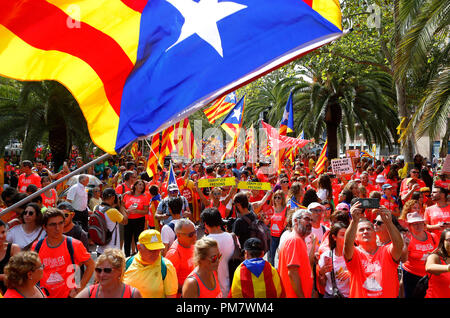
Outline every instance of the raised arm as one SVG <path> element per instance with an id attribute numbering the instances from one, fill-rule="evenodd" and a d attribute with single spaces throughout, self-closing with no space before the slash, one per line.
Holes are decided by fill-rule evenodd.
<path id="1" fill-rule="evenodd" d="M 360 202 L 356 202 L 351 208 L 350 211 L 351 215 L 351 219 L 350 224 L 345 233 L 344 244 L 344 257 L 348 262 L 352 259 L 354 251 L 354 244 L 359 221 L 361 217 L 362 211 Z"/>
<path id="2" fill-rule="evenodd" d="M 403 239 L 399 231 L 392 221 L 392 215 L 390 211 L 386 208 L 383 206 L 381 206 L 379 215 L 380 215 L 383 221 L 387 226 L 388 232 L 392 242 L 393 247 L 391 252 L 393 259 L 397 262 L 399 262 L 402 255 L 403 249 Z"/>

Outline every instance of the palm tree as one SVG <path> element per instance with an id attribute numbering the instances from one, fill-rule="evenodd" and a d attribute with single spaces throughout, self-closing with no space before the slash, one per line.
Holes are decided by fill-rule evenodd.
<path id="1" fill-rule="evenodd" d="M 363 76 L 358 76 L 350 73 L 344 78 L 329 74 L 326 79 L 322 79 L 317 70 L 309 69 L 310 75 L 313 80 L 308 87 L 303 88 L 300 93 L 294 100 L 294 111 L 297 116 L 296 123 L 298 131 L 304 130 L 306 136 L 313 137 L 318 140 L 326 130 L 328 145 L 328 159 L 338 158 L 338 140 L 345 144 L 347 132 L 352 141 L 357 134 L 362 134 L 367 143 L 375 143 L 381 146 L 387 146 L 391 149 L 395 134 L 395 129 L 398 124 L 396 110 L 393 106 L 394 94 L 392 90 L 392 81 L 388 73 L 380 72 L 373 72 Z"/>
<path id="2" fill-rule="evenodd" d="M 442 141 L 441 156 L 445 153 L 448 143 L 450 124 L 450 106 L 449 93 L 450 83 L 449 70 L 450 43 L 448 39 L 448 34 L 450 22 L 450 2 L 446 0 L 403 0 L 400 7 L 399 18 L 404 35 L 395 56 L 396 71 L 395 78 L 406 77 L 422 80 L 425 91 L 422 98 L 418 99 L 418 107 L 402 136 L 402 140 L 413 133 L 420 137 L 427 133 L 433 140 L 443 128 L 446 132 Z"/>
<path id="3" fill-rule="evenodd" d="M 21 159 L 33 159 L 34 150 L 37 144 L 47 138 L 53 156 L 53 160 L 56 168 L 60 167 L 69 154 L 69 148 L 73 143 L 78 146 L 82 154 L 86 153 L 86 145 L 90 140 L 86 122 L 76 100 L 64 86 L 54 81 L 26 82 L 9 81 L 3 79 L 0 83 L 0 133 L 5 141 L 14 135 L 23 140 L 23 148 Z"/>

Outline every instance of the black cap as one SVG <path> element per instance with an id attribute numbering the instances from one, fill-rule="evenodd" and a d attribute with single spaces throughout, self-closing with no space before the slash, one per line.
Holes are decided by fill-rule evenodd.
<path id="1" fill-rule="evenodd" d="M 263 251 L 263 245 L 261 240 L 257 238 L 250 238 L 246 240 L 244 244 L 244 250 L 251 251 Z"/>
<path id="2" fill-rule="evenodd" d="M 74 212 L 74 209 L 72 205 L 68 202 L 64 202 L 66 201 L 59 203 L 57 207 L 58 209 L 63 210 L 67 210 L 73 212 Z"/>

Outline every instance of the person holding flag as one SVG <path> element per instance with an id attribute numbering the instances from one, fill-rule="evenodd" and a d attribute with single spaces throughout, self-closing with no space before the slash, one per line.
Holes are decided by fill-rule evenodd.
<path id="1" fill-rule="evenodd" d="M 167 184 L 168 195 L 161 200 L 156 210 L 155 218 L 161 223 L 165 225 L 169 223 L 173 219 L 170 215 L 168 204 L 169 200 L 172 198 L 180 197 L 183 201 L 182 212 L 182 217 L 190 217 L 191 214 L 188 202 L 186 198 L 180 194 L 179 188 L 176 179 L 173 169 L 173 165 L 171 161 L 170 165 Z"/>

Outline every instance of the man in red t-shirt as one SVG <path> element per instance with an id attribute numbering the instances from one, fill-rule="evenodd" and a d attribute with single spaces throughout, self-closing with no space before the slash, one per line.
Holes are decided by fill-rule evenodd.
<path id="1" fill-rule="evenodd" d="M 41 261 L 44 266 L 43 275 L 40 281 L 40 286 L 46 289 L 49 293 L 49 298 L 74 298 L 79 292 L 85 288 L 94 271 L 95 263 L 81 241 L 71 238 L 73 254 L 70 253 L 70 244 L 66 236 L 63 234 L 65 217 L 62 211 L 54 208 L 49 208 L 44 215 L 43 222 L 47 237 L 42 241 L 37 241 L 32 245 L 32 250 L 38 252 Z M 79 286 L 77 286 L 74 279 L 75 275 L 75 266 L 80 266 L 85 264 L 86 268 L 80 280 Z M 37 251 L 38 243 L 40 246 Z"/>
<path id="2" fill-rule="evenodd" d="M 362 214 L 361 203 L 357 202 L 350 208 L 351 218 L 351 222 L 345 234 L 344 249 L 344 256 L 347 267 L 350 273 L 350 298 L 397 298 L 399 293 L 398 266 L 402 252 L 403 244 L 403 240 L 400 233 L 396 227 L 392 222 L 392 216 L 389 210 L 385 208 L 380 208 L 380 215 L 384 224 L 386 224 L 392 243 L 382 246 L 377 246 L 376 235 L 373 224 L 369 220 L 361 218 Z M 354 246 L 356 241 L 359 246 Z"/>
<path id="3" fill-rule="evenodd" d="M 304 240 L 311 232 L 312 227 L 311 220 L 311 212 L 304 209 L 295 211 L 292 217 L 293 229 L 289 236 L 280 248 L 279 263 L 278 267 L 283 286 L 286 292 L 286 298 L 311 298 L 313 285 L 313 277 L 310 260 L 307 250 L 306 244 Z"/>
<path id="4" fill-rule="evenodd" d="M 22 168 L 23 172 L 19 177 L 18 184 L 18 188 L 19 192 L 25 193 L 28 185 L 33 184 L 37 186 L 39 188 L 41 188 L 41 177 L 36 173 L 31 170 L 33 166 L 32 162 L 28 160 L 24 160 L 22 163 Z"/>
<path id="5" fill-rule="evenodd" d="M 438 171 L 437 176 L 438 174 L 439 179 L 434 182 L 434 185 L 438 187 L 447 188 L 445 189 L 450 190 L 450 179 L 447 179 L 447 175 L 446 173 L 442 171 Z"/>
<path id="6" fill-rule="evenodd" d="M 428 231 L 431 231 L 440 237 L 443 230 L 450 227 L 450 206 L 447 202 L 447 196 L 449 192 L 447 189 L 438 187 L 433 187 L 431 194 L 431 198 L 436 204 L 425 209 L 424 217 L 426 225 Z"/>

